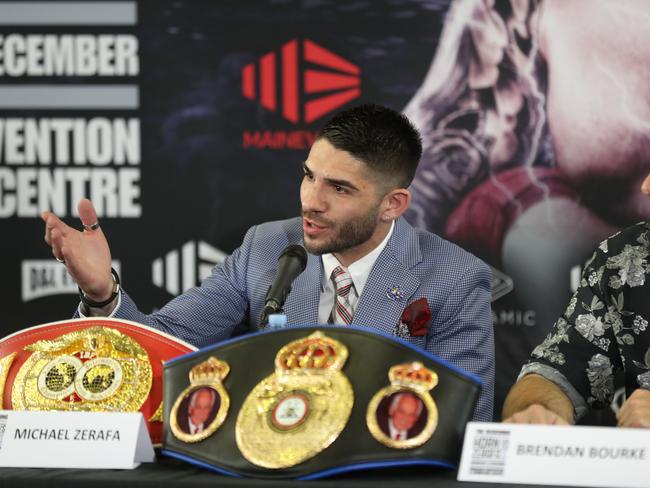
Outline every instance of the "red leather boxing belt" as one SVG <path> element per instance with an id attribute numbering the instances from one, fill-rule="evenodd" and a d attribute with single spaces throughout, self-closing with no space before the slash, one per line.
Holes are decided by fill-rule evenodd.
<path id="1" fill-rule="evenodd" d="M 0 409 L 31 410 L 101 411 L 142 412 L 154 444 L 160 444 L 162 437 L 162 380 L 163 362 L 197 349 L 183 341 L 138 323 L 116 319 L 95 317 L 69 320 L 31 327 L 12 334 L 0 340 Z"/>

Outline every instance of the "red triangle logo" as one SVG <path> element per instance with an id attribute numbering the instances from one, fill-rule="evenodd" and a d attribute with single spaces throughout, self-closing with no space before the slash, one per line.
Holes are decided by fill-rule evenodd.
<path id="1" fill-rule="evenodd" d="M 361 96 L 361 71 L 358 66 L 312 41 L 307 38 L 301 42 L 295 39 L 284 44 L 278 52 L 272 51 L 262 56 L 257 62 L 246 65 L 242 70 L 242 93 L 245 98 L 256 101 L 269 111 L 279 111 L 286 120 L 295 123 L 303 122 L 310 123 Z"/>

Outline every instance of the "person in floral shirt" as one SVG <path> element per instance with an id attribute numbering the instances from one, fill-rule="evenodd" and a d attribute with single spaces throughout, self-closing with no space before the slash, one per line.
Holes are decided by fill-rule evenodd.
<path id="1" fill-rule="evenodd" d="M 532 351 L 530 360 L 523 366 L 519 379 L 509 393 L 504 405 L 503 416 L 505 422 L 528 423 L 563 424 L 573 423 L 592 408 L 602 408 L 609 405 L 617 386 L 625 386 L 627 399 L 617 413 L 617 425 L 628 427 L 650 427 L 650 305 L 650 222 L 641 222 L 612 236 L 600 244 L 583 270 L 580 286 L 571 298 L 564 314 L 557 321 L 544 341 Z M 650 174 L 642 185 L 643 192 L 650 195 Z M 624 385 L 617 385 L 614 378 L 624 378 Z"/>

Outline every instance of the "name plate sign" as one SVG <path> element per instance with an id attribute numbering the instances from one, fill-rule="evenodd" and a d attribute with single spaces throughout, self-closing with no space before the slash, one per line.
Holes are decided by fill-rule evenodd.
<path id="1" fill-rule="evenodd" d="M 470 422 L 466 429 L 458 477 L 460 481 L 602 487 L 643 488 L 650 486 L 650 432 L 646 429 L 574 426 L 526 425 Z"/>
<path id="2" fill-rule="evenodd" d="M 148 433 L 141 413 L 30 411 L 0 410 L 0 466 L 8 467 L 68 468 L 113 469 L 133 469 L 143 462 L 154 462 L 155 456 Z"/>

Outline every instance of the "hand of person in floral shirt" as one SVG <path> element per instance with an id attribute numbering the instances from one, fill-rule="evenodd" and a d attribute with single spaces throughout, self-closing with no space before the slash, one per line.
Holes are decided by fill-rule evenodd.
<path id="1" fill-rule="evenodd" d="M 509 394 L 504 405 L 503 418 L 505 423 L 543 424 L 552 425 L 567 425 L 573 422 L 573 405 L 563 392 L 553 383 L 538 375 L 530 374 L 516 383 Z M 525 403 L 519 403 L 523 399 Z"/>
<path id="2" fill-rule="evenodd" d="M 632 395 L 626 400 L 617 414 L 618 427 L 627 427 L 646 428 L 650 427 L 650 391 L 641 388 L 634 391 Z"/>

